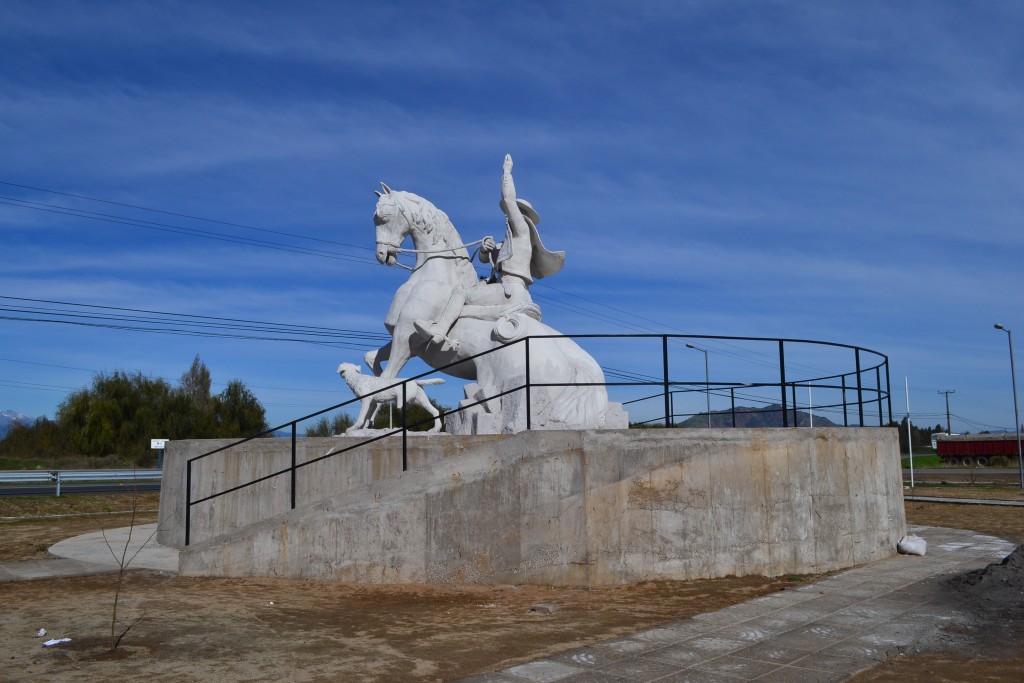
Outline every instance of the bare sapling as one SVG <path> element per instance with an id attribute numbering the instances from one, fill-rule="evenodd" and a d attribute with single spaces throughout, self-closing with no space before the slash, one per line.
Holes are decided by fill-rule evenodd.
<path id="1" fill-rule="evenodd" d="M 159 529 L 154 529 L 147 539 L 131 552 L 131 541 L 135 529 L 138 510 L 138 489 L 133 487 L 132 491 L 130 523 L 128 529 L 128 535 L 123 546 L 116 549 L 104 530 L 103 534 L 104 542 L 118 566 L 110 625 L 110 650 L 116 650 L 127 633 L 144 618 L 145 612 L 125 626 L 119 635 L 117 631 L 118 621 L 118 609 L 125 576 L 130 564 L 154 537 Z"/>

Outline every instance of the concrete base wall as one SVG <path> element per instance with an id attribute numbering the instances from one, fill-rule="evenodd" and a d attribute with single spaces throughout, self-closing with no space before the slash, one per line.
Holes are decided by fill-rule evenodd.
<path id="1" fill-rule="evenodd" d="M 278 477 L 277 487 L 222 506 L 218 499 L 209 510 L 194 516 L 193 543 L 181 553 L 180 570 L 184 575 L 283 576 L 376 583 L 537 583 L 550 585 L 617 584 L 657 578 L 685 579 L 757 574 L 772 576 L 829 571 L 890 557 L 905 529 L 897 435 L 891 429 L 831 429 L 546 431 L 494 437 L 438 435 L 416 439 L 416 470 L 395 473 L 393 449 L 373 457 L 352 455 L 329 459 L 306 486 L 324 492 L 339 483 L 349 487 L 316 503 L 245 526 L 241 522 L 276 510 L 288 477 Z M 164 514 L 164 505 L 180 505 L 182 488 L 174 501 L 168 487 L 161 506 L 164 538 L 174 539 L 173 514 Z M 280 455 L 253 455 L 250 464 L 233 468 L 232 473 L 253 470 Z M 304 458 L 339 440 L 308 439 Z M 213 489 L 193 472 L 194 493 Z M 230 487 L 222 466 L 216 490 Z M 173 465 L 177 444 L 171 444 L 167 464 Z"/>
<path id="2" fill-rule="evenodd" d="M 234 531 L 291 510 L 291 440 L 282 437 L 256 440 L 194 462 L 192 468 L 192 501 L 283 470 L 289 471 L 240 490 L 191 507 L 191 542 L 195 542 Z M 297 469 L 295 486 L 297 507 L 303 507 L 350 490 L 402 474 L 401 435 L 396 435 Z M 180 549 L 185 543 L 185 491 L 186 460 L 238 441 L 233 440 L 197 440 L 168 442 L 164 457 L 157 542 Z M 423 468 L 448 458 L 468 452 L 489 452 L 494 441 L 505 437 L 494 435 L 455 439 L 443 434 L 409 433 L 407 456 L 410 470 Z M 300 465 L 366 441 L 366 437 L 342 437 L 328 438 L 299 438 L 296 443 L 296 463 Z"/>

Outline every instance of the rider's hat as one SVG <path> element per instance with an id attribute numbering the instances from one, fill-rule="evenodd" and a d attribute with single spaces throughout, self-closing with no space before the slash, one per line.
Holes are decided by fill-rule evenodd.
<path id="1" fill-rule="evenodd" d="M 527 200 L 519 198 L 517 198 L 516 201 L 519 208 L 523 215 L 531 220 L 536 226 L 540 221 L 540 217 L 537 212 Z"/>

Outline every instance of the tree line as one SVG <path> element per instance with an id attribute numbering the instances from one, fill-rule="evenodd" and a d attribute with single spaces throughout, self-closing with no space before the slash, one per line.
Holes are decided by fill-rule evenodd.
<path id="1" fill-rule="evenodd" d="M 941 424 L 937 424 L 933 427 L 919 427 L 911 421 L 910 430 L 911 441 L 915 454 L 920 454 L 926 449 L 931 450 L 931 438 L 934 433 L 945 433 L 945 429 Z M 901 453 L 909 453 L 907 426 L 907 418 L 905 417 L 899 422 L 892 421 L 886 426 L 898 429 L 900 449 Z"/>
<path id="2" fill-rule="evenodd" d="M 347 413 L 342 412 L 329 417 L 324 415 L 308 426 L 305 431 L 306 436 L 313 437 L 329 437 L 343 434 L 354 422 L 353 418 Z M 426 431 L 433 427 L 433 418 L 428 412 L 418 405 L 409 404 L 406 410 L 406 418 L 410 431 Z M 401 411 L 391 405 L 382 405 L 371 426 L 376 429 L 398 429 L 401 425 Z M 441 414 L 442 432 L 444 429 L 444 414 L 452 409 L 428 397 L 430 402 Z"/>
<path id="3" fill-rule="evenodd" d="M 185 439 L 247 437 L 267 429 L 264 409 L 254 394 L 239 380 L 231 380 L 219 394 L 211 394 L 211 373 L 197 354 L 190 368 L 183 373 L 179 385 L 175 387 L 163 379 L 153 379 L 136 372 L 117 371 L 94 375 L 91 386 L 71 393 L 59 404 L 53 420 L 42 418 L 32 426 L 16 425 L 0 442 L 0 458 L 49 460 L 71 455 L 108 458 L 113 462 L 148 464 L 155 458 L 149 444 L 152 438 Z"/>

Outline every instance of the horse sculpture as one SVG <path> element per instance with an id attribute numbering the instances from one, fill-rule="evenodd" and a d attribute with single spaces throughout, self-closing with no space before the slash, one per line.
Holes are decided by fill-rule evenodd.
<path id="1" fill-rule="evenodd" d="M 395 266 L 404 238 L 411 236 L 417 258 L 407 281 L 397 290 L 384 324 L 393 337 L 387 345 L 366 355 L 366 362 L 378 376 L 394 379 L 414 355 L 436 369 L 455 363 L 444 372 L 477 383 L 467 387 L 465 404 L 485 401 L 472 409 L 471 426 L 453 430 L 481 433 L 514 432 L 526 428 L 526 403 L 524 391 L 510 391 L 526 384 L 526 344 L 505 344 L 527 336 L 559 335 L 555 330 L 539 321 L 539 308 L 502 305 L 501 285 L 480 280 L 467 249 L 447 215 L 425 199 L 411 193 L 392 190 L 382 183 L 374 217 L 376 228 L 376 259 L 384 265 Z M 553 429 L 622 426 L 622 411 L 614 411 L 616 424 L 606 424 L 609 407 L 603 372 L 594 359 L 568 337 L 531 340 L 529 349 L 530 405 L 531 427 Z M 467 304 L 448 334 L 455 344 L 438 344 L 416 330 L 416 320 L 439 320 L 454 290 L 465 291 Z M 494 349 L 500 349 L 477 358 L 472 356 Z M 574 386 L 532 386 L 545 384 Z"/>

